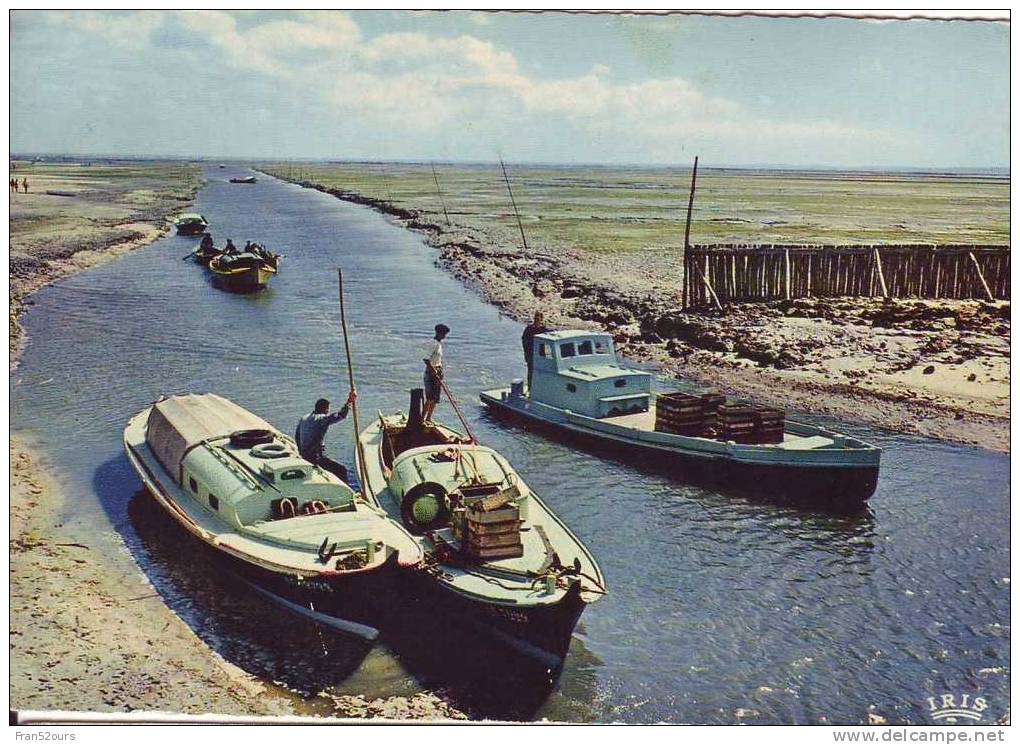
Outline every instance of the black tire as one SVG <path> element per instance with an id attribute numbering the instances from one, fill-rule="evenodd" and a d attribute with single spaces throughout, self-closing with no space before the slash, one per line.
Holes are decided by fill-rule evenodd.
<path id="1" fill-rule="evenodd" d="M 407 492 L 402 499 L 401 508 L 401 513 L 404 524 L 410 532 L 419 535 L 429 531 L 444 527 L 449 523 L 449 511 L 446 504 L 446 492 L 440 485 L 432 483 L 424 483 L 416 486 Z"/>
<path id="2" fill-rule="evenodd" d="M 237 430 L 230 435 L 230 444 L 235 447 L 242 448 L 250 448 L 258 444 L 271 443 L 274 439 L 274 434 L 269 430 L 261 429 Z"/>

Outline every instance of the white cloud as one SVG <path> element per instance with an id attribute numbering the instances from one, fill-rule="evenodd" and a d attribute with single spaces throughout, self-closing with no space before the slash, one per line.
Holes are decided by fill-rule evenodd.
<path id="1" fill-rule="evenodd" d="M 51 22 L 78 27 L 138 52 L 150 40 L 154 31 L 169 18 L 176 18 L 197 37 L 207 40 L 224 62 L 234 68 L 275 78 L 333 106 L 343 117 L 357 117 L 363 126 L 382 125 L 397 133 L 423 133 L 468 123 L 495 133 L 508 126 L 540 130 L 544 119 L 555 118 L 596 138 L 621 137 L 656 148 L 688 138 L 753 143 L 764 151 L 774 143 L 797 141 L 837 147 L 864 139 L 882 139 L 886 135 L 831 121 L 787 121 L 754 114 L 737 101 L 707 94 L 689 81 L 675 77 L 616 82 L 608 66 L 595 62 L 588 73 L 573 77 L 548 79 L 523 71 L 513 53 L 474 36 L 442 37 L 420 32 L 383 33 L 367 39 L 355 21 L 343 12 L 313 11 L 262 19 L 220 11 L 182 11 L 177 13 L 146 11 L 131 13 L 55 13 Z"/>

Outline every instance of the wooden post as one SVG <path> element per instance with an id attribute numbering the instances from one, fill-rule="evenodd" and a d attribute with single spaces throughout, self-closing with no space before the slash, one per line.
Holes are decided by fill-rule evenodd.
<path id="1" fill-rule="evenodd" d="M 434 163 L 432 163 L 431 166 L 432 173 L 434 180 L 445 218 L 447 226 L 450 227 L 450 221 L 444 198 L 440 187 Z"/>
<path id="2" fill-rule="evenodd" d="M 874 261 L 878 276 L 883 297 L 888 298 L 888 291 L 884 276 L 878 247 L 876 245 L 873 250 Z"/>
<path id="3" fill-rule="evenodd" d="M 693 260 L 692 264 L 697 267 L 706 288 L 718 310 L 722 311 L 723 308 L 713 288 L 708 276 L 709 260 L 707 251 L 705 257 L 705 266 L 704 270 Z"/>
<path id="4" fill-rule="evenodd" d="M 517 221 L 525 253 L 529 253 L 529 251 L 519 211 L 517 207 L 512 189 L 504 163 L 500 157 L 500 164 Z"/>
<path id="5" fill-rule="evenodd" d="M 791 300 L 791 268 L 789 247 L 786 247 L 784 252 L 785 274 L 785 296 L 786 300 Z"/>
<path id="6" fill-rule="evenodd" d="M 995 298 L 984 278 L 981 268 L 973 252 L 971 250 L 968 255 L 974 265 L 979 279 L 990 301 L 994 302 Z"/>
<path id="7" fill-rule="evenodd" d="M 692 216 L 692 212 L 696 183 L 697 168 L 698 162 L 698 157 L 696 156 L 694 161 L 688 207 L 686 220 L 684 246 L 686 250 L 690 245 L 690 232 Z"/>

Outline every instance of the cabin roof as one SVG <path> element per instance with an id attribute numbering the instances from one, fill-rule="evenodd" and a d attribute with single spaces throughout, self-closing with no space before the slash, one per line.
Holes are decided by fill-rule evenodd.
<path id="1" fill-rule="evenodd" d="M 559 370 L 560 375 L 577 379 L 590 381 L 613 377 L 634 376 L 650 376 L 650 373 L 612 364 L 592 364 Z"/>
<path id="2" fill-rule="evenodd" d="M 608 333 L 599 331 L 581 330 L 557 330 L 535 335 L 535 338 L 542 341 L 555 342 L 567 341 L 578 338 L 611 337 Z"/>
<path id="3" fill-rule="evenodd" d="M 190 448 L 206 440 L 228 436 L 234 431 L 248 429 L 274 429 L 267 422 L 230 401 L 214 394 L 186 394 L 165 399 L 154 404 L 148 416 L 146 440 L 162 465 L 172 474 L 178 474 L 182 460 Z"/>

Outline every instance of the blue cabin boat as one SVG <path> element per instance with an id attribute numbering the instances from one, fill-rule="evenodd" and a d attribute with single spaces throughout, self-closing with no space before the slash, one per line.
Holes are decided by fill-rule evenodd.
<path id="1" fill-rule="evenodd" d="M 771 500 L 814 509 L 849 511 L 862 508 L 877 487 L 881 450 L 867 442 L 818 427 L 787 420 L 784 412 L 735 400 L 680 382 L 676 391 L 655 392 L 652 374 L 620 364 L 611 335 L 601 332 L 566 330 L 537 334 L 534 339 L 533 378 L 530 392 L 519 379 L 508 387 L 482 392 L 481 401 L 494 413 L 544 427 L 591 444 L 608 446 L 615 456 L 624 452 L 646 454 L 648 464 L 667 469 L 688 480 L 765 496 Z"/>

